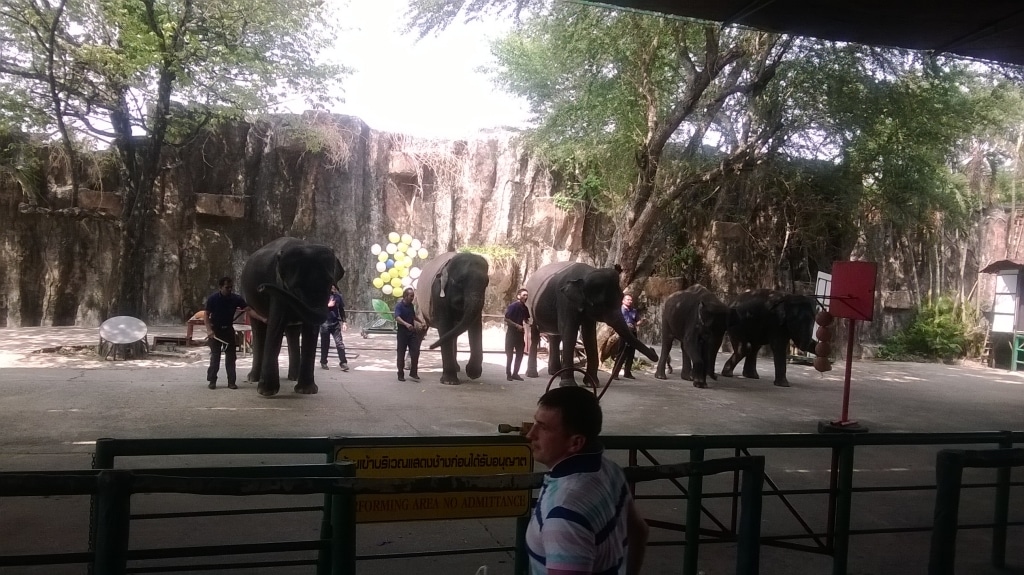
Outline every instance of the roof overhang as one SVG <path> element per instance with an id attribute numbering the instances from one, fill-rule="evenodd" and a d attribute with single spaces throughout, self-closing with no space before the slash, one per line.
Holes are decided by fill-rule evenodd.
<path id="1" fill-rule="evenodd" d="M 993 262 L 981 269 L 979 273 L 984 273 L 993 274 L 1009 270 L 1019 270 L 1024 269 L 1024 264 L 1011 259 L 1006 259 Z"/>
<path id="2" fill-rule="evenodd" d="M 897 47 L 941 53 L 1024 66 L 1024 2 L 1018 0 L 683 0 L 601 0 L 596 3 L 744 26 L 774 32 L 871 45 Z"/>

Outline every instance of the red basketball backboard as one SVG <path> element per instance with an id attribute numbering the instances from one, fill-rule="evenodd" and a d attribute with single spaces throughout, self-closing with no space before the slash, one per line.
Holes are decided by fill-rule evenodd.
<path id="1" fill-rule="evenodd" d="M 877 273 L 877 264 L 873 262 L 855 261 L 833 261 L 830 312 L 833 316 L 838 317 L 864 321 L 869 321 L 873 319 L 875 288 Z"/>

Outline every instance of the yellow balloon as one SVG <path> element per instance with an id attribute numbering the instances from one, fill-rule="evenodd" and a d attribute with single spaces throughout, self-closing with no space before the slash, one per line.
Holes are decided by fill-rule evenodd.
<path id="1" fill-rule="evenodd" d="M 394 243 L 396 243 L 400 241 L 401 237 L 399 233 L 392 231 L 394 232 L 389 233 L 388 238 L 389 242 Z"/>
<path id="2" fill-rule="evenodd" d="M 389 254 L 385 253 L 386 252 L 381 252 L 377 257 L 378 261 L 382 262 L 386 262 L 389 258 Z"/>
<path id="3" fill-rule="evenodd" d="M 397 244 L 396 248 L 397 252 L 405 254 L 408 249 L 408 244 L 402 242 Z"/>
<path id="4" fill-rule="evenodd" d="M 390 284 L 393 288 L 398 289 L 402 287 L 401 280 L 400 278 L 393 278 L 390 283 Z"/>
<path id="5" fill-rule="evenodd" d="M 428 256 L 428 250 L 425 248 L 420 248 L 417 254 L 417 256 L 421 259 L 426 259 Z"/>
<path id="6" fill-rule="evenodd" d="M 372 283 L 375 288 L 379 289 L 383 287 L 384 283 L 383 279 L 379 277 L 372 279 Z"/>
<path id="7" fill-rule="evenodd" d="M 404 278 L 408 276 L 410 271 L 406 268 L 404 267 L 399 270 L 399 276 L 400 278 Z"/>
<path id="8" fill-rule="evenodd" d="M 412 244 L 410 243 L 414 240 L 410 234 L 406 233 L 401 236 L 401 242 L 405 243 L 406 244 Z"/>
<path id="9" fill-rule="evenodd" d="M 390 273 L 386 271 L 381 273 L 380 278 L 384 283 L 388 283 L 391 281 L 392 277 Z"/>

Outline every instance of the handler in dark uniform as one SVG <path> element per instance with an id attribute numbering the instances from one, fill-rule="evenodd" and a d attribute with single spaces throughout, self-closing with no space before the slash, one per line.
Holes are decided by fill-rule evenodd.
<path id="1" fill-rule="evenodd" d="M 225 356 L 225 368 L 229 389 L 237 389 L 235 364 L 236 360 L 235 331 L 233 325 L 236 310 L 249 308 L 242 297 L 233 292 L 233 280 L 229 277 L 224 277 L 219 280 L 219 289 L 207 298 L 205 307 L 206 311 L 205 323 L 211 354 L 207 377 L 208 389 L 215 389 L 219 368 L 222 349 Z"/>
<path id="2" fill-rule="evenodd" d="M 519 375 L 519 371 L 526 346 L 525 338 L 526 328 L 530 318 L 530 313 L 525 303 L 528 298 L 528 291 L 522 287 L 517 293 L 517 299 L 507 307 L 504 317 L 504 321 L 506 325 L 505 348 L 507 360 L 506 365 L 506 381 L 523 381 L 523 378 Z"/>

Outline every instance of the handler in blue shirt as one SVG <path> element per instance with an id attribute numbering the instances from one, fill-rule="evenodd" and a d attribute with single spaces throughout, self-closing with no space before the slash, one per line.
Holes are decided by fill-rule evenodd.
<path id="1" fill-rule="evenodd" d="M 409 378 L 415 381 L 419 381 L 418 370 L 419 353 L 423 335 L 421 331 L 422 325 L 416 320 L 416 313 L 413 303 L 415 292 L 414 288 L 409 287 L 404 290 L 401 300 L 397 304 L 394 310 L 395 319 L 398 325 L 397 332 L 397 361 L 398 381 L 405 381 L 404 373 L 406 351 L 408 350 L 410 357 L 410 365 Z"/>
<path id="2" fill-rule="evenodd" d="M 225 368 L 229 389 L 237 389 L 235 364 L 236 360 L 235 332 L 233 322 L 237 309 L 247 310 L 248 306 L 244 299 L 233 292 L 233 280 L 229 277 L 224 277 L 219 280 L 219 289 L 207 298 L 205 308 L 206 312 L 205 323 L 211 354 L 207 377 L 208 389 L 216 389 L 216 384 L 222 350 L 225 357 Z"/>

